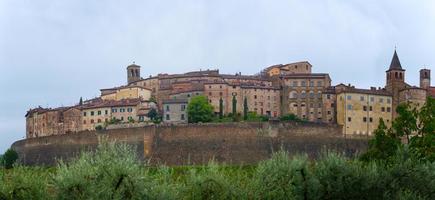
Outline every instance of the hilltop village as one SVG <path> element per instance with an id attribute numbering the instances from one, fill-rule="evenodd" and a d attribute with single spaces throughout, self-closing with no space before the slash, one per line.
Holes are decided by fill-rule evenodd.
<path id="1" fill-rule="evenodd" d="M 222 74 L 217 70 L 209 70 L 188 72 L 183 74 L 160 74 L 146 78 L 141 78 L 141 66 L 134 64 L 127 66 L 127 84 L 119 87 L 101 89 L 100 97 L 79 102 L 73 106 L 54 108 L 47 108 L 37 107 L 26 112 L 26 137 L 30 138 L 73 133 L 88 130 L 92 130 L 114 121 L 121 123 L 149 123 L 148 113 L 153 109 L 162 115 L 163 123 L 187 123 L 187 105 L 192 97 L 200 95 L 205 96 L 214 109 L 217 116 L 221 108 L 224 115 L 233 112 L 233 99 L 236 99 L 236 112 L 243 113 L 243 102 L 247 102 L 249 111 L 274 119 L 284 115 L 293 114 L 302 119 L 312 122 L 337 124 L 342 126 L 343 134 L 361 135 L 371 135 L 378 125 L 380 117 L 390 126 L 392 121 L 396 116 L 395 109 L 397 105 L 403 102 L 408 102 L 417 107 L 424 104 L 428 96 L 435 97 L 435 87 L 430 86 L 430 69 L 420 69 L 420 86 L 411 86 L 405 82 L 405 70 L 401 65 L 398 55 L 395 50 L 390 66 L 386 70 L 386 85 L 382 87 L 373 87 L 366 89 L 356 88 L 349 84 L 331 85 L 331 79 L 328 73 L 313 73 L 311 64 L 307 61 L 269 66 L 256 75 L 228 74 Z"/>

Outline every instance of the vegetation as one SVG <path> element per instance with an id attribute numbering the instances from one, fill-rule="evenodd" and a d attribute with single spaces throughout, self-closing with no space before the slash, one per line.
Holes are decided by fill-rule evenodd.
<path id="1" fill-rule="evenodd" d="M 248 118 L 248 104 L 246 96 L 244 99 L 243 110 L 243 114 L 244 120 L 247 120 Z"/>
<path id="2" fill-rule="evenodd" d="M 383 120 L 381 120 L 377 129 L 374 133 L 375 137 L 369 142 L 369 149 L 361 158 L 366 161 L 371 160 L 375 160 L 390 161 L 394 156 L 396 151 L 401 149 L 408 148 L 413 157 L 423 160 L 434 162 L 435 158 L 435 99 L 429 97 L 424 105 L 419 109 L 410 107 L 412 106 L 408 103 L 399 105 L 396 109 L 398 116 L 392 123 L 392 127 L 387 129 Z M 401 138 L 406 137 L 407 144 L 401 144 Z"/>
<path id="3" fill-rule="evenodd" d="M 188 117 L 188 122 L 190 123 L 207 122 L 211 122 L 214 116 L 213 111 L 213 107 L 208 101 L 206 97 L 204 96 L 199 95 L 199 96 L 192 97 L 187 107 Z"/>
<path id="4" fill-rule="evenodd" d="M 304 121 L 294 114 L 286 114 L 288 115 L 284 115 L 280 117 L 280 121 L 291 121 L 300 122 Z"/>
<path id="5" fill-rule="evenodd" d="M 384 162 L 372 161 L 362 162 L 358 160 L 350 159 L 336 153 L 326 152 L 316 161 L 310 160 L 304 155 L 298 155 L 291 157 L 288 153 L 281 151 L 274 154 L 271 159 L 265 160 L 254 166 L 230 166 L 218 164 L 212 161 L 206 166 L 155 167 L 139 162 L 133 149 L 126 144 L 102 142 L 95 152 L 83 152 L 80 157 L 68 163 L 60 161 L 56 168 L 25 167 L 19 166 L 11 170 L 0 170 L 0 199 L 435 199 L 435 163 L 421 160 L 413 156 L 409 149 L 405 148 L 396 151 L 388 164 Z"/>
<path id="6" fill-rule="evenodd" d="M 14 163 L 18 160 L 18 155 L 16 151 L 10 148 L 11 149 L 6 150 L 6 151 L 0 159 L 0 166 L 2 166 L 7 169 L 9 169 L 13 168 Z"/>

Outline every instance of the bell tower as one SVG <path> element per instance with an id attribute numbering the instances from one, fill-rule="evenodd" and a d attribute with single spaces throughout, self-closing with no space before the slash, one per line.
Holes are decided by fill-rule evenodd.
<path id="1" fill-rule="evenodd" d="M 405 88 L 407 84 L 405 82 L 405 71 L 402 67 L 398 56 L 396 51 L 395 49 L 393 56 L 389 69 L 386 72 L 386 87 L 385 85 L 386 90 L 392 94 L 392 115 L 393 119 L 397 116 L 396 109 L 396 108 L 399 103 L 399 91 Z"/>
<path id="2" fill-rule="evenodd" d="M 430 69 L 421 69 L 420 72 L 420 87 L 426 89 L 430 88 L 431 81 L 430 78 L 430 73 L 431 73 Z"/>
<path id="3" fill-rule="evenodd" d="M 132 63 L 134 64 L 129 65 L 127 68 L 127 80 L 128 84 L 133 83 L 131 82 L 137 81 L 141 79 L 140 72 L 140 66 L 135 64 L 135 62 Z"/>

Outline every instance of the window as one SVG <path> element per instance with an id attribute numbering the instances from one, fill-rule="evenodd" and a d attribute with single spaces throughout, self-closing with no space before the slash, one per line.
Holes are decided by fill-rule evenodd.
<path id="1" fill-rule="evenodd" d="M 306 98 L 306 94 L 305 91 L 302 91 L 301 94 L 301 98 Z"/>
<path id="2" fill-rule="evenodd" d="M 108 110 L 105 110 L 105 115 L 108 115 Z"/>
<path id="3" fill-rule="evenodd" d="M 170 109 L 168 104 L 166 107 L 166 111 L 169 111 Z"/>
<path id="4" fill-rule="evenodd" d="M 381 112 L 385 112 L 385 107 L 381 107 Z"/>
<path id="5" fill-rule="evenodd" d="M 185 115 L 183 114 L 181 114 L 181 120 L 185 120 Z"/>
<path id="6" fill-rule="evenodd" d="M 222 85 L 220 85 L 221 90 L 222 89 Z"/>
<path id="7" fill-rule="evenodd" d="M 360 101 L 364 101 L 365 97 L 364 99 L 364 96 L 360 96 Z"/>
<path id="8" fill-rule="evenodd" d="M 367 106 L 363 106 L 363 111 L 367 111 Z"/>
<path id="9" fill-rule="evenodd" d="M 117 111 L 117 109 L 112 109 L 112 113 L 116 113 Z"/>
<path id="10" fill-rule="evenodd" d="M 236 89 L 236 86 L 233 86 L 233 89 Z"/>
<path id="11" fill-rule="evenodd" d="M 348 104 L 347 107 L 348 110 L 352 110 L 352 105 Z"/>
<path id="12" fill-rule="evenodd" d="M 98 113 L 96 114 L 101 115 L 101 111 L 100 110 L 96 112 Z"/>
<path id="13" fill-rule="evenodd" d="M 130 116 L 127 116 L 129 117 L 126 119 L 131 120 L 134 119 Z"/>
<path id="14" fill-rule="evenodd" d="M 389 98 L 387 98 L 387 103 L 390 104 L 391 103 L 391 99 Z"/>
<path id="15" fill-rule="evenodd" d="M 140 122 L 144 121 L 144 116 L 139 116 L 139 121 L 142 121 Z"/>
<path id="16" fill-rule="evenodd" d="M 223 96 L 223 93 L 221 92 L 218 93 L 220 94 L 218 95 Z"/>
<path id="17" fill-rule="evenodd" d="M 121 121 L 125 120 L 124 119 L 124 117 L 121 117 Z"/>
<path id="18" fill-rule="evenodd" d="M 186 105 L 181 105 L 181 111 L 184 111 L 186 109 Z"/>
<path id="19" fill-rule="evenodd" d="M 296 91 L 291 91 L 293 92 L 290 92 L 289 98 L 298 98 L 298 95 Z"/>
<path id="20" fill-rule="evenodd" d="M 310 81 L 309 85 L 310 87 L 314 87 L 314 81 Z"/>
<path id="21" fill-rule="evenodd" d="M 120 108 L 120 112 L 125 112 L 125 108 Z"/>
<path id="22" fill-rule="evenodd" d="M 83 112 L 83 116 L 87 116 L 87 113 L 85 112 Z"/>
<path id="23" fill-rule="evenodd" d="M 86 120 L 83 120 L 83 124 L 86 124 Z"/>
<path id="24" fill-rule="evenodd" d="M 385 99 L 381 98 L 379 100 L 380 103 L 383 103 L 383 100 Z"/>
<path id="25" fill-rule="evenodd" d="M 91 118 L 91 124 L 95 123 L 94 122 L 93 118 L 92 120 Z"/>
<path id="26" fill-rule="evenodd" d="M 374 102 L 374 97 L 370 97 L 370 101 L 373 102 Z"/>
<path id="27" fill-rule="evenodd" d="M 391 112 L 391 108 L 389 107 L 387 107 L 387 112 Z"/>
<path id="28" fill-rule="evenodd" d="M 323 85 L 322 81 L 318 81 L 317 84 L 317 86 L 321 87 Z"/>
<path id="29" fill-rule="evenodd" d="M 298 81 L 293 81 L 293 87 L 297 87 L 298 85 Z"/>
<path id="30" fill-rule="evenodd" d="M 169 114 L 166 114 L 166 120 L 170 120 L 170 118 Z"/>
<path id="31" fill-rule="evenodd" d="M 209 96 L 212 96 L 212 92 L 209 92 Z"/>
<path id="32" fill-rule="evenodd" d="M 211 87 L 213 86 L 209 86 L 209 89 L 213 88 Z"/>
<path id="33" fill-rule="evenodd" d="M 310 98 L 314 98 L 314 92 L 312 91 L 310 91 Z"/>
<path id="34" fill-rule="evenodd" d="M 327 114 L 330 115 L 331 113 L 331 111 L 327 111 Z"/>
<path id="35" fill-rule="evenodd" d="M 327 94 L 327 99 L 330 99 L 331 98 L 330 94 Z"/>
<path id="36" fill-rule="evenodd" d="M 254 99 L 257 99 L 257 95 L 254 95 Z"/>
<path id="37" fill-rule="evenodd" d="M 98 119 L 97 122 L 100 123 L 101 123 L 101 119 Z"/>
<path id="38" fill-rule="evenodd" d="M 370 122 L 373 122 L 373 118 L 371 116 L 369 119 Z"/>
<path id="39" fill-rule="evenodd" d="M 133 109 L 131 108 L 127 108 L 128 113 L 129 112 L 132 112 Z"/>
<path id="40" fill-rule="evenodd" d="M 348 122 L 351 122 L 351 117 L 348 117 Z"/>
<path id="41" fill-rule="evenodd" d="M 187 93 L 187 97 L 190 97 L 192 95 L 188 94 Z"/>
<path id="42" fill-rule="evenodd" d="M 351 95 L 348 95 L 347 98 L 347 100 L 351 100 Z"/>
<path id="43" fill-rule="evenodd" d="M 369 111 L 373 111 L 373 110 L 372 106 L 369 106 Z"/>
<path id="44" fill-rule="evenodd" d="M 367 122 L 367 118 L 365 117 L 363 117 L 363 122 Z"/>
<path id="45" fill-rule="evenodd" d="M 305 81 L 301 81 L 301 86 L 304 87 L 306 86 L 306 82 Z"/>
<path id="46" fill-rule="evenodd" d="M 94 116 L 94 111 L 91 111 L 91 116 Z"/>

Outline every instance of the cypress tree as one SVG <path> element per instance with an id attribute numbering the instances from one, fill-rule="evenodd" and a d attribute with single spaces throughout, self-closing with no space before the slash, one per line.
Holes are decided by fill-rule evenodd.
<path id="1" fill-rule="evenodd" d="M 223 117 L 223 101 L 222 96 L 219 101 L 219 118 L 222 119 Z"/>
<path id="2" fill-rule="evenodd" d="M 237 96 L 233 95 L 232 104 L 232 111 L 233 117 L 235 117 L 237 113 L 237 108 L 236 110 L 237 102 L 236 97 Z"/>
<path id="3" fill-rule="evenodd" d="M 83 105 L 83 101 L 82 97 L 80 97 L 79 104 L 79 105 Z"/>
<path id="4" fill-rule="evenodd" d="M 245 96 L 244 101 L 243 108 L 244 120 L 247 120 L 248 118 L 248 104 L 247 99 Z"/>

